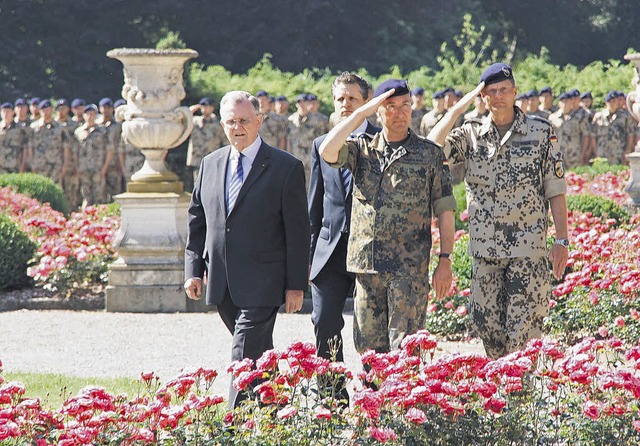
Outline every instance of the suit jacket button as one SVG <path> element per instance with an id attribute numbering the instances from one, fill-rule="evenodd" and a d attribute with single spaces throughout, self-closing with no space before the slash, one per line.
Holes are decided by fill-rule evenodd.
<path id="1" fill-rule="evenodd" d="M 226 228 L 226 231 L 227 233 L 231 231 L 231 229 L 230 228 Z"/>

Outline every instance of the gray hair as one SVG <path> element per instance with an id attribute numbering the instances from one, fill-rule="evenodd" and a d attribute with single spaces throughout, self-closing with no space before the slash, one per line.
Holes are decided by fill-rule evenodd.
<path id="1" fill-rule="evenodd" d="M 228 106 L 248 101 L 252 104 L 257 114 L 259 114 L 260 106 L 259 100 L 256 97 L 245 91 L 230 91 L 225 94 L 222 98 L 220 102 L 220 113 L 222 117 L 223 111 Z"/>

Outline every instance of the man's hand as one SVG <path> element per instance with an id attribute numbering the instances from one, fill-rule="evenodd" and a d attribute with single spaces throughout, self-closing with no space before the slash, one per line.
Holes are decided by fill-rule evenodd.
<path id="1" fill-rule="evenodd" d="M 286 313 L 291 313 L 300 311 L 302 307 L 304 294 L 303 290 L 286 290 L 285 295 L 285 307 Z"/>
<path id="2" fill-rule="evenodd" d="M 452 107 L 453 111 L 458 112 L 458 114 L 464 113 L 469 107 L 473 102 L 477 95 L 480 94 L 486 83 L 482 82 L 476 86 L 476 88 L 469 92 L 465 95 Z"/>
<path id="3" fill-rule="evenodd" d="M 568 259 L 568 249 L 563 246 L 559 244 L 553 244 L 550 251 L 549 255 L 549 259 L 551 262 L 554 276 L 557 281 L 561 279 L 564 273 Z"/>
<path id="4" fill-rule="evenodd" d="M 448 293 L 450 291 L 453 278 L 451 266 L 451 260 L 449 259 L 441 258 L 439 262 L 437 267 L 433 275 L 433 287 L 436 293 L 436 298 L 443 299 Z"/>
<path id="5" fill-rule="evenodd" d="M 203 283 L 202 279 L 198 278 L 190 278 L 185 281 L 184 286 L 185 291 L 188 297 L 194 300 L 199 300 L 202 293 Z"/>

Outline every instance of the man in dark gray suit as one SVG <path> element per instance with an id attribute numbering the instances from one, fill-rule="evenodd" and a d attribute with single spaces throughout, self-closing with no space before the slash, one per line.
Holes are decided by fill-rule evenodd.
<path id="1" fill-rule="evenodd" d="M 206 304 L 217 306 L 219 315 L 233 336 L 232 360 L 257 359 L 266 351 L 273 348 L 273 328 L 279 307 L 284 303 L 288 313 L 301 310 L 307 282 L 309 251 L 309 225 L 303 164 L 288 153 L 263 143 L 258 135 L 262 122 L 258 100 L 246 92 L 234 91 L 226 94 L 220 102 L 221 122 L 231 145 L 215 151 L 203 158 L 189 207 L 187 240 L 185 251 L 185 291 L 190 299 L 199 299 L 203 290 L 203 280 L 206 271 Z M 236 407 L 247 395 L 230 387 L 229 407 Z"/>
<path id="2" fill-rule="evenodd" d="M 312 146 L 312 158 L 309 191 L 309 212 L 311 228 L 311 263 L 310 276 L 313 306 L 312 319 L 314 326 L 318 356 L 343 361 L 343 350 L 341 330 L 344 326 L 343 312 L 346 299 L 353 291 L 355 274 L 346 271 L 346 257 L 351 208 L 351 199 L 352 177 L 348 169 L 336 169 L 329 166 L 318 154 L 318 149 L 327 134 L 314 139 Z M 336 78 L 332 85 L 335 112 L 341 120 L 351 115 L 353 111 L 368 101 L 371 93 L 371 86 L 366 80 L 354 73 L 344 72 Z M 373 135 L 381 130 L 364 120 L 354 134 L 365 133 Z M 348 395 L 343 387 L 339 386 L 335 391 L 338 399 L 348 400 Z"/>

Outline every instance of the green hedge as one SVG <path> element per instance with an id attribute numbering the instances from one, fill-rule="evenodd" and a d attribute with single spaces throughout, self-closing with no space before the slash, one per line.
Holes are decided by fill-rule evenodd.
<path id="1" fill-rule="evenodd" d="M 616 174 L 621 171 L 628 170 L 630 166 L 620 165 L 612 165 L 608 164 L 606 158 L 594 158 L 589 165 L 582 166 L 578 166 L 572 169 L 576 174 L 581 175 L 587 175 L 591 180 L 598 175 L 609 173 Z"/>
<path id="2" fill-rule="evenodd" d="M 569 195 L 566 197 L 567 201 L 567 206 L 570 211 L 579 211 L 584 213 L 591 212 L 592 215 L 603 219 L 610 218 L 617 220 L 618 224 L 627 224 L 631 216 L 629 212 L 612 200 L 605 197 L 588 194 L 579 194 L 577 195 Z"/>
<path id="3" fill-rule="evenodd" d="M 49 203 L 52 208 L 66 215 L 69 215 L 69 206 L 62 188 L 50 179 L 43 176 L 31 173 L 12 173 L 0 175 L 0 187 L 5 187 L 9 186 L 17 192 L 31 197 L 36 199 L 42 203 Z"/>
<path id="4" fill-rule="evenodd" d="M 37 246 L 6 214 L 0 214 L 0 290 L 19 288 L 30 285 L 31 280 L 26 274 L 28 263 L 34 256 Z"/>

